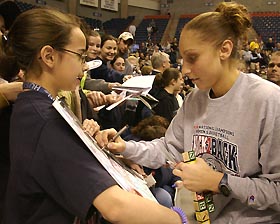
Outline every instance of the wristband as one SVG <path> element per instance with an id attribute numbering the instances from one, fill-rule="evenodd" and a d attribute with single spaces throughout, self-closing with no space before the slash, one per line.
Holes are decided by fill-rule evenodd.
<path id="1" fill-rule="evenodd" d="M 172 210 L 179 214 L 180 218 L 181 218 L 182 224 L 188 224 L 188 223 L 186 215 L 183 210 L 179 207 L 177 207 L 173 206 L 172 208 L 171 206 L 171 210 Z"/>

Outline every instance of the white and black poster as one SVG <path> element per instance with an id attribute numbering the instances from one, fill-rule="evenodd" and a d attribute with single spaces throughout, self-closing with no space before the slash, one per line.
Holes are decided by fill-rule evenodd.
<path id="1" fill-rule="evenodd" d="M 118 0 L 101 0 L 101 8 L 114 11 L 118 11 Z"/>

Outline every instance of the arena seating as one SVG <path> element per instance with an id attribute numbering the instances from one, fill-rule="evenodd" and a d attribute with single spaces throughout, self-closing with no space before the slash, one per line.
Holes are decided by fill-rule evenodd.
<path id="1" fill-rule="evenodd" d="M 157 15 L 155 16 L 145 16 L 137 28 L 136 33 L 136 42 L 139 43 L 144 42 L 142 41 L 147 41 L 148 36 L 147 33 L 147 28 L 150 23 L 151 23 L 152 19 L 155 21 L 155 24 L 157 28 L 157 32 L 154 34 L 153 34 L 151 38 L 153 43 L 158 43 L 160 42 L 167 25 L 169 20 L 169 16 L 167 15 Z"/>
<path id="2" fill-rule="evenodd" d="M 279 26 L 280 28 L 280 13 L 278 12 L 268 12 L 270 13 L 264 12 L 261 12 L 257 13 L 253 13 L 251 14 L 252 18 L 253 27 L 257 33 L 264 42 L 266 42 L 269 37 L 272 37 L 275 42 L 280 42 L 280 31 Z"/>
<path id="3" fill-rule="evenodd" d="M 130 24 L 131 24 L 134 19 L 134 16 L 130 16 L 126 18 L 128 19 L 120 18 L 114 18 L 110 20 L 103 23 L 103 28 L 105 32 L 114 36 L 117 37 L 124 31 L 125 31 Z"/>
<path id="4" fill-rule="evenodd" d="M 177 39 L 178 41 L 180 37 L 180 34 L 185 24 L 191 20 L 195 15 L 181 15 L 176 29 L 175 36 Z"/>
<path id="5" fill-rule="evenodd" d="M 23 12 L 36 7 L 36 6 L 31 4 L 19 1 L 15 1 L 16 4 L 19 8 L 21 12 Z"/>
<path id="6" fill-rule="evenodd" d="M 81 17 L 91 28 L 92 29 L 97 29 L 102 30 L 102 21 L 97 19 L 94 19 L 86 17 Z"/>

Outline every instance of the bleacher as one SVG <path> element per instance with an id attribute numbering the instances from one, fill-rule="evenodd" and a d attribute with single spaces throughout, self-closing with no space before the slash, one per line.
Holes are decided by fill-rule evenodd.
<path id="1" fill-rule="evenodd" d="M 15 1 L 16 4 L 22 13 L 23 12 L 29 10 L 36 7 L 36 6 L 31 4 L 19 1 Z"/>
<path id="2" fill-rule="evenodd" d="M 196 16 L 196 15 L 191 14 L 189 15 L 181 15 L 176 29 L 175 36 L 177 39 L 178 41 L 180 37 L 180 34 L 185 24 L 190 21 L 190 20 Z"/>
<path id="3" fill-rule="evenodd" d="M 153 43 L 158 43 L 160 42 L 167 25 L 169 20 L 169 16 L 167 15 L 160 15 L 156 16 L 145 16 L 137 28 L 136 33 L 136 42 L 139 43 L 147 41 L 147 36 L 148 38 L 147 32 L 147 28 L 150 23 L 151 23 L 152 19 L 154 19 L 156 26 L 158 30 L 157 31 L 151 38 Z"/>
<path id="4" fill-rule="evenodd" d="M 97 19 L 94 19 L 86 17 L 79 17 L 82 18 L 91 28 L 92 29 L 97 29 L 101 30 L 103 29 L 102 26 L 102 21 Z"/>
<path id="5" fill-rule="evenodd" d="M 267 42 L 268 38 L 271 37 L 272 37 L 274 41 L 279 42 L 280 42 L 280 28 L 279 30 L 280 24 L 280 12 L 260 12 L 258 13 L 253 13 L 251 14 L 253 27 L 257 33 L 264 42 Z"/>
<path id="6" fill-rule="evenodd" d="M 114 36 L 114 37 L 118 37 L 122 32 L 124 32 L 133 21 L 135 17 L 134 16 L 130 16 L 125 19 L 123 18 L 114 18 L 103 23 L 103 28 L 104 32 L 105 32 Z"/>

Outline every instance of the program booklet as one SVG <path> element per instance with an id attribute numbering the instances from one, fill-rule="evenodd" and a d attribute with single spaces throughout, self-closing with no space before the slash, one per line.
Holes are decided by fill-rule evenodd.
<path id="1" fill-rule="evenodd" d="M 122 188 L 127 191 L 136 193 L 143 197 L 151 200 L 157 202 L 157 201 L 149 189 L 145 180 L 137 173 L 133 170 L 127 167 L 113 154 L 106 150 L 100 148 L 94 138 L 87 134 L 83 129 L 81 123 L 75 115 L 69 108 L 65 102 L 61 99 L 57 98 L 54 102 L 53 105 L 60 114 L 72 128 L 81 139 L 91 152 L 103 166 L 107 171 L 115 180 L 119 185 Z"/>

